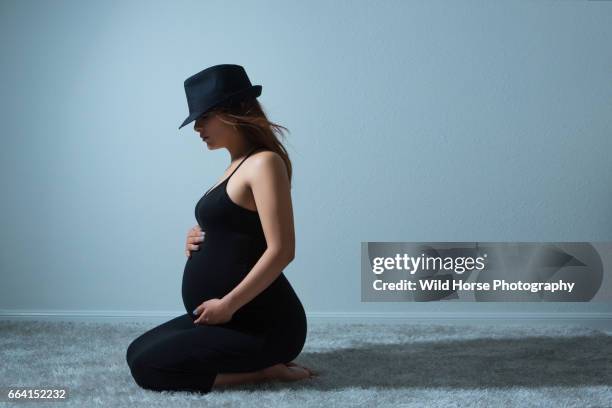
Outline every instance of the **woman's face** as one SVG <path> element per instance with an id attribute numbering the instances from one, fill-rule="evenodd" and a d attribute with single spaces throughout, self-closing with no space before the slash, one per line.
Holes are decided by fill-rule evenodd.
<path id="1" fill-rule="evenodd" d="M 224 128 L 226 125 L 216 116 L 214 112 L 207 112 L 196 120 L 194 126 L 194 130 L 199 133 L 200 137 L 207 145 L 210 148 L 216 145 L 218 146 L 219 138 L 223 133 Z"/>

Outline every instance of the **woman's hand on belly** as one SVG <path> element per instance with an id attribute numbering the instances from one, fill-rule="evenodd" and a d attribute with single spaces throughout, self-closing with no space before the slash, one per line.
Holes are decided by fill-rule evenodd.
<path id="1" fill-rule="evenodd" d="M 194 324 L 222 324 L 230 321 L 234 313 L 227 302 L 223 299 L 213 298 L 202 303 L 193 311 L 194 315 L 200 315 L 194 322 Z"/>
<path id="2" fill-rule="evenodd" d="M 187 235 L 185 249 L 185 254 L 189 259 L 191 256 L 191 252 L 199 250 L 199 243 L 204 241 L 205 236 L 205 232 L 201 230 L 201 229 L 198 223 L 197 225 L 190 229 Z"/>

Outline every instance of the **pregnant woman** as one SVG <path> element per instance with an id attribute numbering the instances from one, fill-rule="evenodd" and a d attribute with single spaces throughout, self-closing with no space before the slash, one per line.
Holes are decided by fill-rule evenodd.
<path id="1" fill-rule="evenodd" d="M 292 381 L 314 377 L 314 372 L 291 361 L 300 354 L 306 339 L 307 327 L 303 306 L 283 272 L 294 256 L 294 229 L 290 192 L 291 166 L 287 153 L 273 131 L 283 127 L 268 121 L 257 99 L 261 93 L 262 85 L 252 85 L 243 67 L 232 64 L 223 64 L 210 67 L 188 78 L 184 83 L 190 114 L 178 129 L 195 120 L 194 128 L 210 149 L 227 148 L 231 157 L 231 163 L 223 177 L 205 193 L 195 206 L 196 226 L 189 231 L 186 247 L 187 260 L 182 280 L 182 297 L 186 313 L 149 330 L 131 342 L 127 350 L 126 359 L 135 382 L 142 387 L 151 390 L 193 391 L 207 393 L 214 387 L 273 380 Z"/>

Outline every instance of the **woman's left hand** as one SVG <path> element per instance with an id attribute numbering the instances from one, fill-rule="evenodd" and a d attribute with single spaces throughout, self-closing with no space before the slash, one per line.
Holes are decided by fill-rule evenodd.
<path id="1" fill-rule="evenodd" d="M 194 322 L 194 324 L 222 324 L 230 321 L 234 312 L 229 306 L 225 300 L 216 298 L 214 298 L 206 301 L 201 304 L 195 309 L 194 314 L 199 316 Z"/>

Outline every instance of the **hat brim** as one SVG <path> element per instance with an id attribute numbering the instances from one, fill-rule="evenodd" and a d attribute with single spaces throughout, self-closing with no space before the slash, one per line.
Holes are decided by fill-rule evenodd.
<path id="1" fill-rule="evenodd" d="M 212 109 L 229 101 L 233 99 L 240 99 L 245 98 L 252 97 L 256 98 L 261 95 L 262 89 L 262 85 L 254 85 L 250 87 L 228 95 L 224 98 L 218 101 L 202 110 L 197 111 L 190 114 L 183 122 L 179 127 L 180 129 L 191 122 L 195 120 L 204 114 Z"/>

